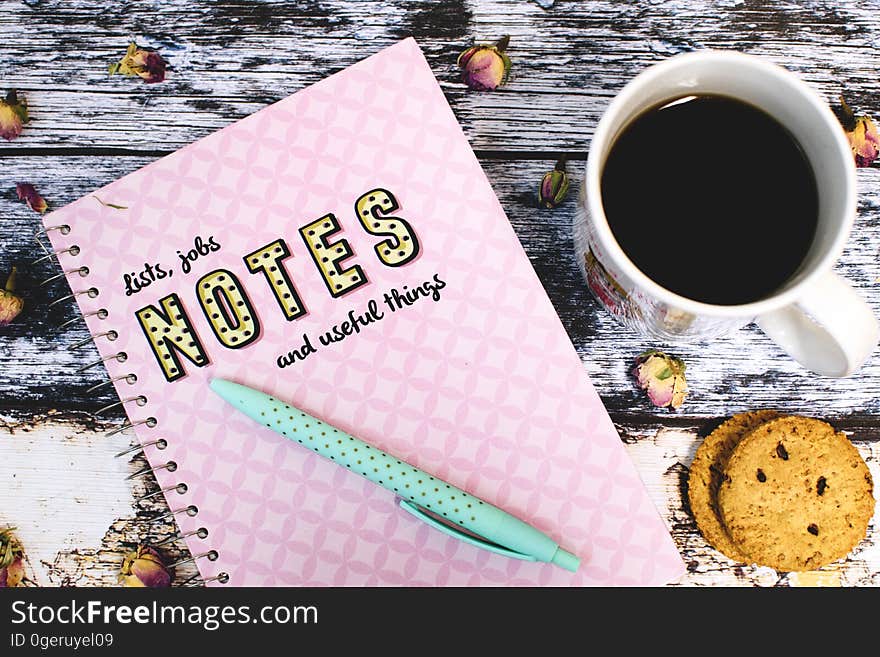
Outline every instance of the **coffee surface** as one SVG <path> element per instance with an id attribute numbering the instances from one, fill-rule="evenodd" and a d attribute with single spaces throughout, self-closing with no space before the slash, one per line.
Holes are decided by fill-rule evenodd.
<path id="1" fill-rule="evenodd" d="M 616 138 L 605 164 L 601 178 L 602 204 L 612 232 L 625 253 L 643 273 L 668 290 L 697 301 L 723 305 L 750 303 L 771 295 L 789 280 L 804 260 L 814 239 L 818 217 L 818 192 L 813 171 L 797 140 L 776 119 L 747 103 L 721 96 L 698 96 L 668 102 L 637 117 Z"/>

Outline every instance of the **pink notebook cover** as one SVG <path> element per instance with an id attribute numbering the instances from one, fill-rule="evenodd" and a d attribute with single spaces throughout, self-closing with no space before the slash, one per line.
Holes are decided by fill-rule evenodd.
<path id="1" fill-rule="evenodd" d="M 218 560 L 197 560 L 205 578 L 228 572 L 231 585 L 654 585 L 680 576 L 684 566 L 557 316 L 417 44 L 410 38 L 46 216 L 45 225 L 69 224 L 70 234 L 49 231 L 55 250 L 80 245 L 79 256 L 60 255 L 63 268 L 89 267 L 88 276 L 68 275 L 73 291 L 96 287 L 100 296 L 77 298 L 93 335 L 115 329 L 119 339 L 95 338 L 102 358 L 125 351 L 127 362 L 106 361 L 112 377 L 136 373 L 137 383 L 116 382 L 119 397 L 147 396 L 147 405 L 125 404 L 132 423 L 155 417 L 157 425 L 136 424 L 135 433 L 142 444 L 164 437 L 167 449 L 146 448 L 150 464 L 178 463 L 177 471 L 156 470 L 162 488 L 187 483 L 186 494 L 167 493 L 172 510 L 195 504 L 197 516 L 176 515 L 183 533 L 206 527 L 210 535 L 185 539 L 193 555 L 217 550 Z M 259 388 L 315 415 L 534 524 L 583 560 L 576 575 L 552 565 L 515 560 L 478 549 L 434 530 L 398 508 L 393 494 L 258 425 L 222 402 L 206 385 L 215 375 Z M 208 360 L 200 366 L 183 357 L 169 383 L 135 313 L 175 293 Z M 325 252 L 347 244 L 353 254 L 336 264 L 345 293 L 334 298 L 299 228 L 333 212 L 341 230 L 326 236 Z M 279 239 L 292 254 L 278 262 L 308 313 L 289 320 L 268 279 L 269 270 L 250 272 L 243 257 Z M 244 346 L 223 345 L 197 295 L 198 280 L 219 268 L 235 274 L 239 286 L 227 296 L 216 276 L 207 280 L 226 314 L 216 323 L 249 341 L 241 331 L 246 324 L 260 337 Z M 355 201 L 380 187 L 394 196 L 400 209 L 379 208 L 369 219 L 403 218 L 419 250 L 400 234 L 371 235 L 356 215 Z M 370 312 L 370 301 L 383 317 L 326 346 L 319 337 L 351 317 Z M 197 258 L 186 273 L 179 255 L 192 249 L 197 236 L 221 247 Z M 124 274 L 140 273 L 149 263 L 157 280 L 127 296 Z M 315 352 L 282 368 L 277 360 L 303 345 L 307 335 Z M 242 296 L 259 324 L 259 330 L 233 313 Z M 412 305 L 383 297 L 395 288 L 401 297 L 421 289 Z M 172 314 L 175 325 L 168 338 L 186 338 Z M 106 320 L 90 314 L 101 308 L 110 311 Z"/>

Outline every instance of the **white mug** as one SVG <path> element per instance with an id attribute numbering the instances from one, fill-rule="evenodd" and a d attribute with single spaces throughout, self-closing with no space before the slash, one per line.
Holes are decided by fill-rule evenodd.
<path id="1" fill-rule="evenodd" d="M 701 51 L 680 55 L 648 68 L 627 84 L 611 103 L 598 124 L 592 140 L 581 198 L 574 226 L 576 255 L 593 295 L 622 323 L 650 336 L 668 340 L 700 341 L 715 337 L 756 321 L 763 331 L 799 363 L 818 374 L 836 377 L 849 376 L 866 360 L 878 342 L 878 323 L 867 304 L 846 281 L 831 271 L 841 252 L 856 214 L 856 187 L 853 155 L 839 122 L 820 96 L 789 71 L 753 56 L 728 51 Z M 790 280 L 770 296 L 742 305 L 715 305 L 692 300 L 666 290 L 639 270 L 616 242 L 603 211 L 600 186 L 603 165 L 617 135 L 642 112 L 678 97 L 711 93 L 736 98 L 764 110 L 789 129 L 803 149 L 813 169 L 819 191 L 819 217 L 815 239 L 802 265 Z"/>

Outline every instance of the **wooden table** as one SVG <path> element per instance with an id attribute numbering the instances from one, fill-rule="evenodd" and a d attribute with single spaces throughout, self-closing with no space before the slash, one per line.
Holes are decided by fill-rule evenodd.
<path id="1" fill-rule="evenodd" d="M 40 218 L 15 199 L 14 182 L 34 182 L 56 208 L 407 36 L 417 38 L 547 290 L 689 567 L 683 585 L 796 585 L 809 578 L 782 575 L 765 568 L 735 566 L 705 544 L 682 501 L 687 468 L 700 437 L 733 411 L 768 407 L 825 417 L 850 434 L 880 481 L 880 359 L 875 357 L 854 377 L 844 380 L 818 379 L 797 366 L 753 326 L 709 345 L 662 345 L 618 327 L 588 295 L 572 256 L 570 228 L 577 194 L 554 212 L 535 209 L 536 182 L 562 152 L 571 155 L 574 178 L 581 176 L 593 129 L 605 106 L 625 82 L 647 65 L 683 51 L 721 47 L 760 54 L 795 71 L 832 101 L 844 90 L 852 106 L 880 114 L 880 14 L 869 0 L 782 2 L 747 0 L 536 2 L 516 0 L 438 2 L 326 0 L 320 3 L 241 0 L 96 3 L 83 0 L 9 0 L 0 13 L 0 67 L 3 89 L 14 88 L 27 95 L 33 120 L 19 140 L 0 144 L 0 270 L 17 263 L 28 309 L 0 334 L 0 522 L 15 525 L 28 550 L 30 579 L 37 585 L 105 585 L 114 583 L 124 550 L 143 540 L 157 540 L 175 531 L 172 522 L 147 523 L 167 510 L 162 500 L 132 505 L 134 498 L 157 487 L 152 479 L 131 486 L 124 477 L 146 464 L 142 458 L 113 458 L 133 437 L 103 435 L 124 419 L 117 411 L 95 419 L 92 413 L 117 399 L 109 390 L 90 396 L 86 390 L 106 376 L 98 367 L 79 375 L 76 368 L 98 356 L 91 342 L 72 352 L 66 347 L 89 337 L 81 319 L 59 333 L 54 327 L 78 316 L 73 303 L 48 304 L 68 291 L 64 282 L 41 287 L 38 282 L 57 272 L 55 262 L 30 265 L 41 253 L 31 238 Z M 838 267 L 880 311 L 878 246 L 880 242 L 880 167 L 858 172 L 860 203 L 854 232 Z M 634 356 L 647 347 L 666 348 L 686 359 L 692 393 L 679 412 L 655 411 L 635 389 L 627 373 Z M 492 40 L 510 33 L 513 80 L 494 94 L 469 92 L 458 80 L 455 57 L 472 39 Z M 173 67 L 168 80 L 156 86 L 106 74 L 108 64 L 122 55 L 130 37 L 161 52 Z M 868 538 L 846 562 L 830 566 L 828 580 L 861 585 L 880 584 L 880 545 L 873 522 Z M 662 154 L 644 153 L 644 172 L 663 165 Z M 723 127 L 706 142 L 723 157 Z M 198 575 L 190 565 L 177 568 L 176 584 Z M 661 224 L 651 238 L 663 241 Z"/>

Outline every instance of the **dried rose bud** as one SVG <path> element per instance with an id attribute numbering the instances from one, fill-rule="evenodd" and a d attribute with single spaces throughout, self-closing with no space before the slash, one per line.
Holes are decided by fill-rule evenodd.
<path id="1" fill-rule="evenodd" d="M 869 167 L 877 157 L 880 152 L 880 134 L 878 134 L 877 126 L 868 115 L 856 117 L 854 131 L 847 133 L 847 135 L 854 154 L 857 167 Z"/>
<path id="2" fill-rule="evenodd" d="M 17 271 L 16 267 L 13 267 L 9 276 L 7 279 L 5 289 L 0 289 L 0 327 L 4 327 L 13 321 L 21 312 L 24 306 L 24 302 L 22 298 L 14 293 L 16 275 Z"/>
<path id="3" fill-rule="evenodd" d="M 16 183 L 16 189 L 19 200 L 23 200 L 33 210 L 41 214 L 45 213 L 48 207 L 47 203 L 40 195 L 34 186 L 29 183 Z"/>
<path id="4" fill-rule="evenodd" d="M 14 140 L 21 134 L 24 124 L 29 122 L 28 106 L 26 100 L 18 97 L 16 91 L 10 89 L 4 99 L 0 99 L 0 136 L 8 141 Z"/>
<path id="5" fill-rule="evenodd" d="M 121 571 L 118 577 L 120 584 L 125 587 L 137 587 L 162 588 L 170 586 L 171 576 L 157 551 L 148 546 L 142 545 L 125 556 Z"/>
<path id="6" fill-rule="evenodd" d="M 569 190 L 570 180 L 565 168 L 566 162 L 566 156 L 562 156 L 557 162 L 553 171 L 545 173 L 539 186 L 538 195 L 539 206 L 549 209 L 557 207 L 565 198 Z"/>
<path id="7" fill-rule="evenodd" d="M 880 134 L 874 121 L 867 115 L 856 116 L 846 102 L 843 96 L 840 96 L 841 108 L 837 113 L 843 125 L 855 159 L 856 167 L 869 167 L 880 153 Z"/>
<path id="8" fill-rule="evenodd" d="M 0 531 L 0 588 L 12 587 L 16 587 L 20 586 L 24 577 L 24 572 L 21 547 L 17 540 L 12 533 L 15 528 L 8 528 Z"/>
<path id="9" fill-rule="evenodd" d="M 679 408 L 684 401 L 688 390 L 685 375 L 685 365 L 683 361 L 656 350 L 648 350 L 639 355 L 636 359 L 636 364 L 632 372 L 636 378 L 640 388 L 647 391 L 648 397 L 655 406 L 664 407 Z"/>
<path id="10" fill-rule="evenodd" d="M 108 69 L 110 75 L 119 74 L 130 76 L 139 76 L 147 83 L 157 83 L 165 80 L 166 63 L 159 53 L 151 50 L 140 49 L 135 43 L 131 41 L 124 57 L 118 62 L 111 64 Z"/>
<path id="11" fill-rule="evenodd" d="M 510 37 L 505 36 L 493 45 L 486 44 L 473 46 L 462 52 L 459 56 L 457 62 L 462 71 L 462 81 L 471 89 L 479 91 L 491 91 L 506 83 L 509 76 L 511 62 L 505 51 L 509 43 Z"/>

